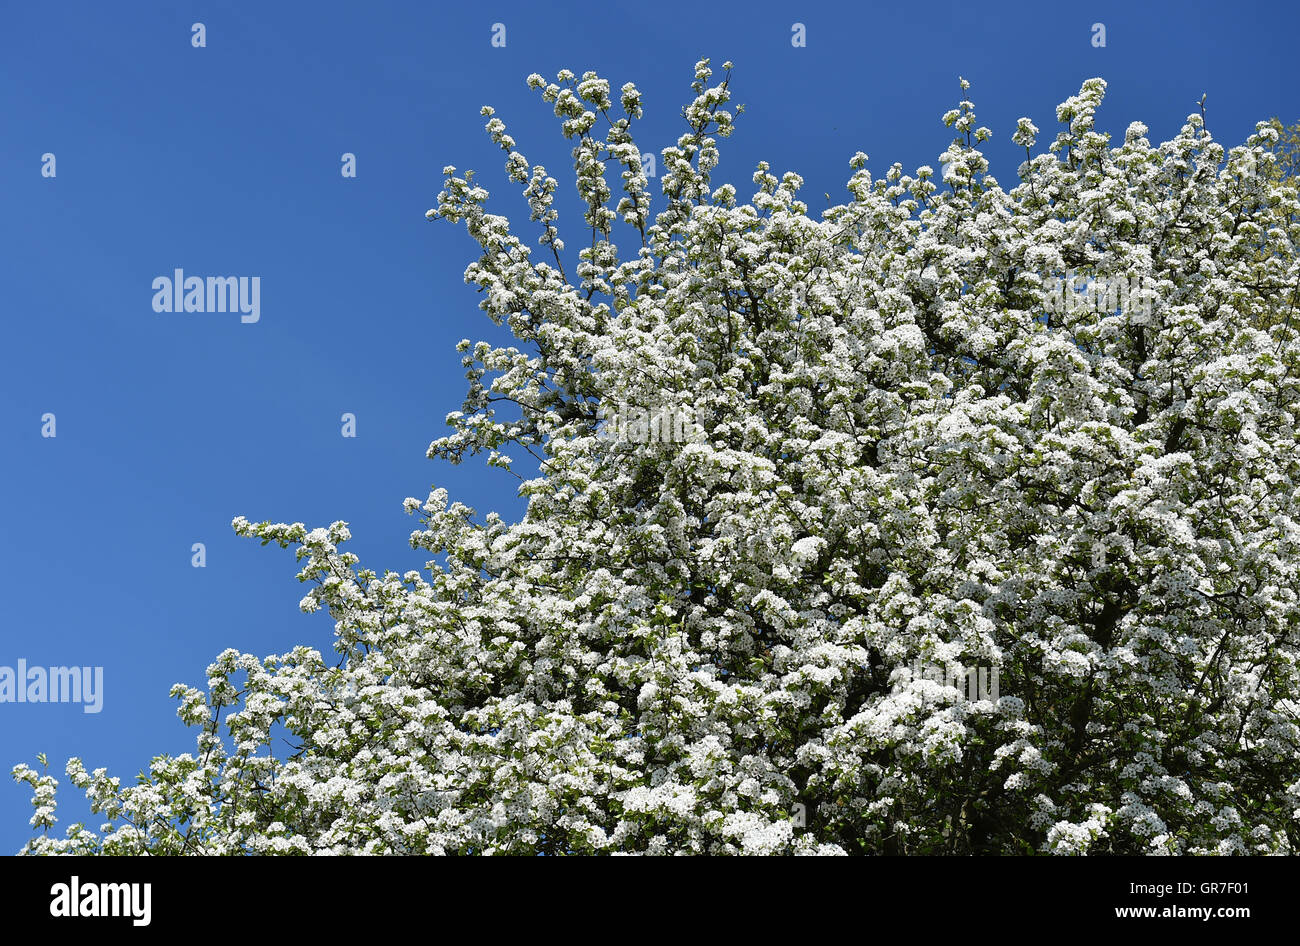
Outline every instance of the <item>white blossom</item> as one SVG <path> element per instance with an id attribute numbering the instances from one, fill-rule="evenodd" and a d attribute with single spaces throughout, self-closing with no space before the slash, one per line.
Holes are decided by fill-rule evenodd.
<path id="1" fill-rule="evenodd" d="M 208 669 L 207 690 L 177 685 L 180 718 L 200 731 L 194 754 L 157 757 L 139 785 L 69 760 L 66 775 L 106 824 L 54 834 L 56 779 L 22 764 L 12 774 L 32 789 L 34 837 L 24 853 L 1063 853 L 1294 853 L 1300 807 L 1296 590 L 1300 585 L 1300 347 L 1288 304 L 1300 283 L 1300 207 L 1294 183 L 1239 169 L 1274 140 L 1262 124 L 1232 160 L 1193 114 L 1173 139 L 1153 147 L 1135 122 L 1116 146 L 1095 127 L 1106 84 L 1093 78 L 1056 110 L 1063 127 L 1045 153 L 1028 156 L 1009 191 L 990 174 L 967 81 L 943 122 L 957 132 L 940 166 L 872 175 L 861 151 L 851 159 L 850 202 L 810 217 L 798 176 L 759 163 L 747 203 L 732 182 L 714 183 L 720 140 L 733 131 L 729 62 L 720 76 L 700 61 L 680 137 L 662 152 L 660 194 L 651 194 L 634 134 L 642 95 L 588 73 L 528 77 L 569 141 L 584 219 L 571 256 L 561 238 L 555 178 L 527 159 L 490 107 L 482 115 L 528 210 L 523 230 L 487 208 L 489 191 L 449 164 L 432 218 L 462 223 L 482 253 L 464 272 L 488 318 L 512 332 L 514 345 L 460 342 L 468 393 L 428 455 L 458 463 L 478 455 L 520 477 L 528 511 L 516 522 L 470 509 L 441 487 L 402 505 L 421 519 L 409 542 L 430 557 L 425 572 L 376 573 L 342 550 L 349 529 L 234 519 L 236 533 L 296 550 L 305 612 L 325 607 L 335 622 L 334 656 L 304 646 L 267 658 L 225 650 Z M 688 411 L 700 434 L 681 444 L 605 435 L 601 405 Z M 1142 306 L 1056 306 L 1047 287 L 1074 276 L 1145 286 Z M 901 673 L 916 662 L 998 669 L 1001 697 L 974 703 L 957 687 Z M 1032 150 L 1039 129 L 1021 118 L 1013 141 Z"/>

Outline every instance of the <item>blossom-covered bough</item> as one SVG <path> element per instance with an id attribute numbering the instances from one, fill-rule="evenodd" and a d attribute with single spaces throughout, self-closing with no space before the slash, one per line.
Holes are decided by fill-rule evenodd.
<path id="1" fill-rule="evenodd" d="M 520 347 L 461 342 L 470 390 L 428 455 L 512 468 L 511 449 L 530 453 L 524 519 L 481 518 L 440 489 L 405 504 L 423 517 L 410 542 L 433 555 L 426 572 L 375 574 L 338 549 L 349 529 L 234 520 L 236 532 L 298 550 L 307 612 L 325 606 L 336 620 L 337 660 L 305 646 L 266 660 L 228 650 L 209 668 L 207 691 L 177 685 L 181 719 L 201 729 L 195 754 L 159 757 L 134 787 L 71 760 L 66 773 L 108 823 L 54 834 L 54 778 L 19 765 L 37 809 L 27 853 L 1295 853 L 1300 845 L 1300 731 L 1297 727 L 1300 507 L 1297 187 L 1269 169 L 1277 131 L 1263 121 L 1243 146 L 1224 151 L 1193 113 L 1175 139 L 1154 147 L 1136 122 L 1117 144 L 1093 126 L 1106 84 L 1093 78 L 1056 110 L 1063 127 L 1046 153 L 1034 153 L 1037 128 L 1023 118 L 1013 136 L 1027 154 L 1011 191 L 989 174 L 971 101 L 944 116 L 958 134 L 940 164 L 874 179 L 856 154 L 847 202 L 813 218 L 798 196 L 801 178 L 759 166 L 749 204 L 711 178 L 732 123 L 729 83 L 700 61 L 684 135 L 662 153 L 662 209 L 655 213 L 632 130 L 642 104 L 631 84 L 616 98 L 595 74 L 530 77 L 571 138 L 587 231 L 571 273 L 557 227 L 556 181 L 526 159 L 490 108 L 487 127 L 532 212 L 521 229 L 486 209 L 488 192 L 449 166 L 433 217 L 464 223 L 483 253 L 465 272 L 490 319 L 508 325 Z M 606 419 L 619 405 L 689 416 L 690 438 L 611 436 Z M 996 670 L 996 700 L 905 672 L 917 662 Z M 1128 288 L 1120 304 L 1069 301 L 1050 288 L 1073 276 Z"/>

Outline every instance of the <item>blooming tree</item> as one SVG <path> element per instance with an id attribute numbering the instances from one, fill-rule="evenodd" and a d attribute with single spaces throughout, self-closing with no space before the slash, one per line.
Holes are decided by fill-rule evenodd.
<path id="1" fill-rule="evenodd" d="M 426 572 L 377 574 L 340 549 L 349 528 L 234 520 L 236 532 L 297 550 L 308 613 L 325 606 L 336 621 L 336 661 L 307 646 L 265 659 L 228 649 L 209 667 L 207 690 L 177 685 L 181 719 L 199 728 L 196 753 L 157 757 L 133 787 L 71 759 L 66 773 L 108 823 L 54 835 L 55 778 L 22 765 L 13 774 L 34 789 L 33 853 L 1295 853 L 1300 846 L 1300 607 L 1300 375 L 1297 186 L 1271 173 L 1278 130 L 1264 121 L 1243 146 L 1225 150 L 1193 113 L 1173 140 L 1153 146 L 1137 122 L 1116 143 L 1093 124 L 1106 84 L 1093 78 L 1056 110 L 1061 129 L 1044 152 L 1028 118 L 1013 133 L 1026 156 L 1012 190 L 1000 186 L 978 146 L 991 137 L 966 98 L 943 119 L 958 134 L 933 168 L 871 176 L 864 153 L 851 159 L 850 201 L 811 217 L 797 176 L 758 166 L 748 204 L 712 176 L 731 128 L 729 62 L 720 82 L 702 59 L 680 139 L 662 152 L 662 206 L 656 214 L 632 130 L 642 113 L 640 92 L 587 74 L 529 78 L 570 138 L 586 227 L 572 272 L 557 227 L 556 180 L 526 158 L 490 107 L 486 126 L 531 211 L 524 229 L 487 210 L 488 191 L 450 166 L 432 218 L 464 223 L 482 253 L 465 271 L 490 319 L 511 329 L 518 347 L 461 341 L 469 393 L 428 455 L 457 462 L 476 453 L 509 470 L 529 453 L 522 521 L 478 515 L 439 489 L 404 504 L 423 515 L 410 543 L 432 555 Z M 999 682 L 997 697 L 906 672 L 916 662 L 989 668 Z M 607 419 L 627 407 L 688 418 L 681 439 L 631 435 Z"/>

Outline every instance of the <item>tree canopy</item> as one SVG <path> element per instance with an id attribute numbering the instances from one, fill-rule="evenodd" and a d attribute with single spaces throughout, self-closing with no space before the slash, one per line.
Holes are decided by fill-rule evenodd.
<path id="1" fill-rule="evenodd" d="M 55 778 L 23 765 L 14 774 L 34 790 L 32 853 L 1295 853 L 1300 845 L 1300 609 L 1300 372 L 1294 304 L 1300 279 L 1297 189 L 1279 155 L 1280 128 L 1262 121 L 1243 145 L 1224 149 L 1194 112 L 1171 141 L 1153 145 L 1136 121 L 1115 141 L 1094 124 L 1107 84 L 1094 77 L 1056 109 L 1061 128 L 1045 150 L 1028 118 L 1012 134 L 1026 154 L 1014 186 L 1004 190 L 979 147 L 991 138 L 966 97 L 942 119 L 956 134 L 939 164 L 872 177 L 865 153 L 852 156 L 847 201 L 814 217 L 800 197 L 801 177 L 759 164 L 748 203 L 713 176 L 732 125 L 730 63 L 717 78 L 706 59 L 697 64 L 682 137 L 662 152 L 662 209 L 655 215 L 634 132 L 641 94 L 588 73 L 529 78 L 572 141 L 577 192 L 587 207 L 576 268 L 567 273 L 551 175 L 523 155 L 492 108 L 482 113 L 530 210 L 527 225 L 488 211 L 488 190 L 451 166 L 430 218 L 464 224 L 482 252 L 464 273 L 488 317 L 511 330 L 518 345 L 461 342 L 469 390 L 429 457 L 516 467 L 511 450 L 532 455 L 521 521 L 479 515 L 438 488 L 404 506 L 422 516 L 410 544 L 431 554 L 426 571 L 376 573 L 342 550 L 349 528 L 234 520 L 236 532 L 297 550 L 306 612 L 325 607 L 336 621 L 336 660 L 306 646 L 267 659 L 227 649 L 208 669 L 207 689 L 177 685 L 181 719 L 200 729 L 195 753 L 157 757 L 134 786 L 71 759 L 66 773 L 107 823 L 55 835 Z M 909 672 L 917 663 L 995 672 L 996 695 Z"/>

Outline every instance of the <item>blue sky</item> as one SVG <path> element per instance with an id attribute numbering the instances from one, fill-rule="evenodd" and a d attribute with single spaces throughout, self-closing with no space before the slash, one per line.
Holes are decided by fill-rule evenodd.
<path id="1" fill-rule="evenodd" d="M 517 480 L 474 459 L 457 468 L 424 456 L 465 390 L 456 340 L 495 337 L 461 276 L 476 249 L 461 227 L 425 221 L 447 164 L 476 169 L 498 212 L 526 216 L 526 208 L 483 130 L 479 106 L 493 104 L 523 153 L 562 182 L 561 237 L 580 233 L 567 144 L 526 75 L 590 70 L 643 91 L 642 151 L 658 151 L 679 136 L 695 59 L 734 60 L 733 101 L 747 105 L 715 175 L 747 196 L 756 162 L 802 174 L 811 210 L 844 200 L 850 155 L 865 150 L 874 177 L 898 160 L 907 169 L 937 163 L 951 136 L 939 117 L 958 102 L 958 75 L 968 78 L 996 177 L 1011 187 L 1021 155 L 1009 139 L 1019 116 L 1032 118 L 1045 145 L 1055 135 L 1054 107 L 1093 75 L 1110 83 L 1098 124 L 1120 136 L 1130 121 L 1144 120 L 1154 141 L 1172 137 L 1205 92 L 1209 127 L 1221 142 L 1239 144 L 1262 118 L 1300 119 L 1293 58 L 1300 8 L 1289 2 L 938 3 L 925 6 L 797 2 L 530 3 L 182 3 L 178 2 L 11 4 L 0 13 L 0 268 L 5 296 L 0 363 L 0 492 L 5 502 L 0 557 L 8 588 L 0 619 L 0 666 L 103 666 L 104 709 L 91 715 L 76 705 L 0 704 L 0 852 L 13 852 L 28 838 L 28 791 L 7 779 L 8 768 L 45 750 L 63 787 L 63 814 L 85 817 L 61 771 L 70 754 L 129 780 L 158 752 L 192 751 L 195 732 L 176 719 L 172 683 L 203 684 L 205 667 L 226 646 L 266 656 L 305 642 L 328 652 L 333 626 L 327 614 L 301 615 L 293 553 L 233 535 L 233 516 L 321 525 L 343 518 L 356 537 L 346 547 L 378 571 L 421 567 L 400 502 L 438 485 L 481 511 L 518 515 Z M 192 276 L 260 276 L 260 320 L 245 325 L 235 313 L 154 313 L 152 280 L 180 268 Z M 343 412 L 356 415 L 357 437 L 341 437 Z M 356 179 L 340 175 L 343 153 L 356 155 Z M 194 22 L 206 25 L 206 48 L 190 45 Z M 806 25 L 807 47 L 791 46 L 793 23 Z M 506 25 L 506 47 L 491 46 L 493 23 Z M 206 567 L 191 566 L 193 543 L 206 545 Z M 1092 46 L 1092 23 L 1106 25 L 1106 47 Z M 40 436 L 45 413 L 55 414 L 57 437 Z M 43 154 L 55 154 L 56 177 L 41 176 Z"/>

